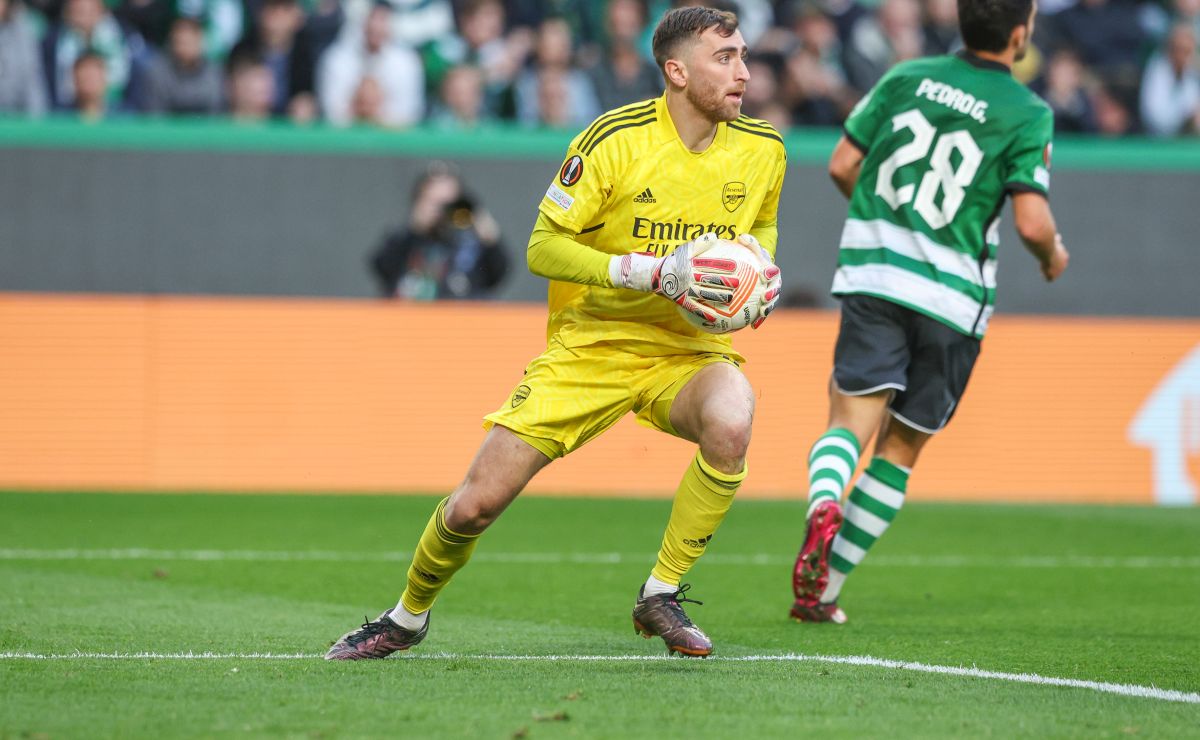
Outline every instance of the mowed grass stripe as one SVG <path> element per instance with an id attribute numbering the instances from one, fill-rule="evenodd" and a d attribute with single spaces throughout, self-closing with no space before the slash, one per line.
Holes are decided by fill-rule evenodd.
<path id="1" fill-rule="evenodd" d="M 0 561 L 67 561 L 80 560 L 111 561 L 268 562 L 370 562 L 374 561 L 407 562 L 413 554 L 400 551 L 368 552 L 338 551 L 219 550 L 215 549 L 173 550 L 143 548 L 69 549 L 0 548 Z M 1126 556 L 998 556 L 994 557 L 950 555 L 932 556 L 895 556 L 879 555 L 871 559 L 873 567 L 1001 568 L 1149 568 L 1200 569 L 1200 557 Z M 654 554 L 607 552 L 484 552 L 473 554 L 472 561 L 506 564 L 564 564 L 601 565 L 654 563 Z M 709 553 L 701 561 L 708 565 L 743 566 L 779 566 L 792 564 L 794 557 L 776 554 L 733 554 Z"/>
<path id="2" fill-rule="evenodd" d="M 1164 689 L 1157 687 L 1042 676 L 1031 673 L 1015 673 L 878 658 L 871 656 L 841 656 L 790 654 L 774 655 L 710 656 L 705 661 L 735 663 L 780 662 L 808 662 L 912 671 L 937 675 L 986 679 L 1036 685 L 1075 688 L 1124 696 L 1200 705 L 1200 693 Z M 236 653 L 188 652 L 172 653 L 133 652 L 129 653 L 72 653 L 66 654 L 0 653 L 0 659 L 7 660 L 316 660 L 323 657 L 315 653 Z M 661 655 L 548 655 L 431 653 L 406 656 L 400 660 L 465 660 L 515 662 L 622 662 L 630 663 L 668 661 L 687 662 L 683 658 Z"/>

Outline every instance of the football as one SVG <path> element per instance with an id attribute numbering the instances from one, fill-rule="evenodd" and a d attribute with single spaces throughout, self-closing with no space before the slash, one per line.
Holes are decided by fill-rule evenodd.
<path id="1" fill-rule="evenodd" d="M 696 291 L 703 291 L 702 276 L 709 279 L 724 277 L 737 278 L 737 285 L 731 303 L 723 304 L 693 298 L 685 304 L 679 304 L 678 309 L 682 317 L 696 328 L 707 333 L 720 334 L 730 333 L 748 326 L 758 317 L 769 284 L 763 272 L 769 265 L 757 250 L 734 241 L 718 240 L 714 245 L 693 259 L 697 280 Z"/>

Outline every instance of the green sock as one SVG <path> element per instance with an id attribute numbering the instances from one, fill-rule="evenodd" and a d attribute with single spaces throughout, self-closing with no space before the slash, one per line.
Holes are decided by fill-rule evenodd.
<path id="1" fill-rule="evenodd" d="M 867 552 L 893 521 L 903 503 L 910 471 L 876 456 L 855 484 L 845 508 L 845 520 L 832 545 L 830 559 L 831 572 L 829 585 L 820 599 L 826 602 L 835 601 L 846 576 L 861 562 Z"/>

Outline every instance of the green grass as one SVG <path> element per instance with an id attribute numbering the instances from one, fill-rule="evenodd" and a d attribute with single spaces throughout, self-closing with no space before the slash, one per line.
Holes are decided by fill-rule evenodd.
<path id="1" fill-rule="evenodd" d="M 994 736 L 1200 736 L 1200 706 L 1070 688 L 823 662 L 495 660 L 486 656 L 662 656 L 662 644 L 635 637 L 628 612 L 656 551 L 670 502 L 528 498 L 517 502 L 483 539 L 476 558 L 441 596 L 427 641 L 410 655 L 379 662 L 335 664 L 316 659 L 0 658 L 0 737 L 389 736 L 573 737 Z M 788 622 L 790 561 L 799 538 L 800 504 L 739 501 L 690 579 L 703 604 L 688 611 L 713 639 L 721 657 L 779 655 L 861 656 L 1200 692 L 1200 509 L 910 505 L 849 582 L 841 600 L 852 621 L 843 627 Z M 0 494 L 0 653 L 257 653 L 318 655 L 338 635 L 394 603 L 403 585 L 406 559 L 436 500 L 430 497 L 379 497 Z M 179 553 L 216 550 L 225 560 L 183 559 Z M 132 548 L 158 551 L 120 559 L 102 551 Z M 274 553 L 318 553 L 310 559 L 260 559 Z M 92 557 L 47 558 L 67 548 Z"/>

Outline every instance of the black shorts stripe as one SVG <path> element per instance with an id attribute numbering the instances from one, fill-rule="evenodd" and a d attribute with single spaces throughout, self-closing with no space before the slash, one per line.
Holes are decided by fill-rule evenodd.
<path id="1" fill-rule="evenodd" d="M 655 111 L 656 100 L 651 100 L 646 103 L 629 109 L 619 110 L 603 115 L 594 122 L 580 139 L 580 151 L 584 150 L 595 136 L 607 125 L 649 114 Z"/>
<path id="2" fill-rule="evenodd" d="M 782 145 L 784 140 L 777 134 L 763 130 L 742 126 L 735 122 L 729 122 L 728 127 L 736 130 L 774 140 Z"/>
<path id="3" fill-rule="evenodd" d="M 639 127 L 656 122 L 658 117 L 654 116 L 648 119 L 617 125 L 606 130 L 593 141 L 583 153 L 588 156 L 602 141 L 618 131 L 633 127 Z"/>

